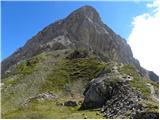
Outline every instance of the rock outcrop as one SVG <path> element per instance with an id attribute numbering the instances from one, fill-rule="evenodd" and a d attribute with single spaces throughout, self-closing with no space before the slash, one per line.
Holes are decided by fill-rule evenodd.
<path id="1" fill-rule="evenodd" d="M 100 16 L 94 8 L 89 6 L 85 6 L 76 10 L 65 18 L 49 25 L 32 38 L 22 47 L 6 59 L 2 61 L 2 73 L 1 71 L 3 85 L 1 90 L 2 96 L 2 118 L 80 118 L 103 118 L 101 117 L 110 118 L 158 118 L 158 96 L 159 88 L 158 83 L 159 77 L 152 72 L 149 72 L 140 66 L 139 62 L 133 56 L 131 49 L 124 39 L 115 33 L 106 25 L 102 22 Z M 85 109 L 95 109 L 95 111 L 89 110 L 86 113 Z M 79 107 L 83 111 L 77 111 Z M 99 110 L 97 114 L 96 110 Z M 73 108 L 67 106 L 72 106 Z"/>
<path id="2" fill-rule="evenodd" d="M 140 98 L 141 98 L 140 94 L 138 95 L 133 94 L 133 91 L 127 81 L 121 80 L 117 78 L 115 78 L 108 76 L 104 76 L 95 79 L 90 82 L 84 93 L 85 98 L 81 108 L 83 109 L 87 109 L 101 107 L 107 102 L 105 101 L 109 101 L 111 102 L 113 98 L 114 103 L 115 101 L 119 101 L 119 103 L 126 103 L 128 102 L 123 102 L 120 100 L 128 100 L 129 102 L 129 98 L 133 101 L 135 102 L 136 101 Z M 111 103 L 107 103 L 107 105 L 111 105 Z"/>
<path id="3" fill-rule="evenodd" d="M 5 73 L 11 66 L 16 64 L 20 61 L 28 58 L 47 50 L 53 50 L 69 48 L 77 49 L 79 48 L 84 49 L 82 48 L 87 49 L 91 51 L 96 54 L 98 58 L 104 61 L 115 61 L 119 63 L 131 64 L 135 66 L 143 76 L 148 76 L 146 70 L 141 67 L 138 61 L 134 58 L 130 47 L 126 42 L 125 40 L 115 33 L 106 25 L 102 22 L 99 15 L 96 10 L 92 7 L 88 6 L 84 6 L 76 10 L 69 15 L 69 16 L 62 20 L 60 20 L 48 26 L 40 32 L 27 42 L 24 46 L 20 48 L 14 53 L 9 57 L 2 61 L 2 77 L 3 77 Z M 157 82 L 158 78 L 156 77 L 152 77 L 152 79 L 156 79 Z"/>
<path id="4" fill-rule="evenodd" d="M 129 118 L 133 119 L 140 118 L 144 119 L 144 118 L 148 119 L 155 118 L 159 118 L 158 112 L 152 111 L 148 111 L 148 108 L 145 108 L 147 107 L 140 102 L 147 98 L 142 94 L 143 90 L 139 92 L 138 88 L 134 89 L 131 83 L 135 78 L 135 76 L 126 77 L 122 77 L 124 73 L 120 73 L 118 70 L 118 64 L 116 67 L 115 65 L 110 69 L 112 69 L 108 74 L 108 72 L 104 70 L 99 77 L 96 78 L 89 82 L 89 83 L 84 92 L 85 97 L 80 109 L 84 110 L 85 109 L 90 109 L 101 108 L 101 112 L 103 113 L 106 118 L 114 119 L 119 118 L 123 119 L 125 118 Z M 153 93 L 151 90 L 150 94 L 152 99 L 153 99 Z M 152 88 L 154 90 L 153 85 Z M 154 101 L 157 102 L 157 101 L 158 100 Z M 150 83 L 146 84 L 147 85 Z"/>

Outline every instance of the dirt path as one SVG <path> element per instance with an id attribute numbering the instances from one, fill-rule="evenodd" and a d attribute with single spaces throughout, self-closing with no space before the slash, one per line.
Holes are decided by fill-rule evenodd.
<path id="1" fill-rule="evenodd" d="M 151 96 L 153 99 L 154 100 L 158 102 L 159 102 L 159 98 L 158 97 L 155 93 L 155 89 L 154 89 L 153 85 L 152 85 L 149 83 L 147 83 L 147 87 L 148 85 L 151 91 Z"/>

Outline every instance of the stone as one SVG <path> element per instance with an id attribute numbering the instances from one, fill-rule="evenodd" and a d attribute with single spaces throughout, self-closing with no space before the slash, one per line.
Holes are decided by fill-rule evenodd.
<path id="1" fill-rule="evenodd" d="M 84 92 L 85 97 L 83 103 L 76 103 L 76 101 L 67 101 L 64 103 L 57 103 L 57 105 L 71 106 L 73 107 L 78 105 L 76 104 L 81 104 L 81 109 L 89 109 L 102 108 L 101 111 L 107 118 L 115 118 L 121 114 L 122 119 L 128 110 L 132 111 L 129 115 L 133 118 L 158 118 L 157 112 L 146 112 L 142 106 L 138 103 L 143 97 L 140 93 L 133 91 L 129 83 L 128 82 L 133 79 L 131 72 L 127 75 L 121 75 L 118 70 L 119 68 L 116 63 L 125 64 L 131 64 L 141 76 L 148 78 L 154 81 L 158 82 L 159 78 L 157 75 L 150 71 L 149 72 L 140 66 L 139 62 L 134 58 L 130 47 L 125 40 L 115 33 L 106 25 L 102 22 L 100 17 L 96 10 L 92 7 L 88 6 L 84 6 L 74 11 L 70 15 L 65 18 L 54 23 L 49 25 L 28 41 L 24 46 L 19 49 L 6 59 L 2 61 L 2 70 L 1 74 L 3 78 L 14 71 L 17 65 L 21 63 L 23 60 L 27 60 L 42 53 L 51 53 L 65 50 L 69 52 L 62 54 L 58 53 L 53 57 L 52 62 L 46 63 L 51 64 L 55 59 L 55 65 L 61 60 L 67 59 L 68 61 L 75 60 L 88 59 L 88 57 L 95 57 L 99 63 L 99 61 L 106 63 L 114 62 L 112 66 L 103 71 L 93 79 L 89 83 L 86 88 Z M 33 77 L 38 81 L 33 81 L 32 86 L 38 87 L 36 90 L 27 92 L 26 95 L 30 95 L 31 94 L 35 95 L 28 98 L 23 104 L 28 104 L 33 100 L 37 100 L 41 101 L 46 100 L 53 100 L 57 98 L 57 96 L 49 92 L 38 94 L 39 91 L 45 82 L 47 76 L 43 75 L 44 79 L 37 79 L 35 78 L 41 77 L 39 73 L 36 74 L 37 69 L 34 74 L 23 76 L 22 77 L 29 79 Z M 23 85 L 22 89 L 25 90 L 30 88 L 28 84 L 22 81 L 21 80 L 22 85 L 16 86 L 15 88 L 20 86 Z M 62 67 L 61 69 L 67 78 L 71 78 L 67 70 Z M 35 61 L 28 61 L 26 66 L 32 66 L 37 60 Z M 19 96 L 17 100 L 27 97 L 25 95 L 20 98 L 21 95 L 19 91 Z M 45 60 L 38 66 L 38 69 L 41 69 L 41 65 L 42 63 L 46 64 Z M 6 86 L 9 88 L 14 88 L 14 86 Z M 48 70 L 56 70 L 55 68 L 51 68 Z M 50 58 L 48 54 L 47 54 L 47 58 Z M 10 96 L 14 92 L 10 92 Z M 83 118 L 87 119 L 87 115 Z M 56 60 L 55 58 L 61 58 Z M 88 77 L 89 81 L 91 79 Z M 68 82 L 73 82 L 69 80 Z M 23 89 L 26 85 L 27 87 Z M 51 71 L 46 72 L 50 73 Z"/>
<path id="2" fill-rule="evenodd" d="M 56 105 L 64 106 L 64 103 L 58 102 L 57 100 Z"/>
<path id="3" fill-rule="evenodd" d="M 98 112 L 96 112 L 96 115 L 102 115 Z"/>
<path id="4" fill-rule="evenodd" d="M 84 115 L 84 119 L 87 119 L 89 117 L 85 116 Z"/>
<path id="5" fill-rule="evenodd" d="M 64 106 L 68 106 L 73 107 L 77 106 L 77 103 L 74 101 L 66 101 L 65 103 L 64 101 Z"/>
<path id="6" fill-rule="evenodd" d="M 145 109 L 138 103 L 141 99 L 141 93 L 136 91 L 133 91 L 129 83 L 128 84 L 128 80 L 118 79 L 120 78 L 115 78 L 115 76 L 104 75 L 96 78 L 92 80 L 89 83 L 84 92 L 84 96 L 85 96 L 83 103 L 81 106 L 81 109 L 90 109 L 101 108 L 101 113 L 103 113 L 106 117 L 111 119 L 121 115 L 122 114 L 123 116 L 121 117 L 125 117 L 125 113 L 130 110 L 133 110 L 133 112 L 137 111 L 141 112 Z M 130 115 L 135 113 L 133 113 L 131 111 Z"/>
<path id="7" fill-rule="evenodd" d="M 32 97 L 30 97 L 27 99 L 25 101 L 22 105 L 23 106 L 27 105 L 29 103 L 33 100 L 40 100 L 38 101 L 47 100 L 54 100 L 58 98 L 57 95 L 54 94 L 50 92 L 46 92 L 46 93 L 39 94 Z"/>
<path id="8" fill-rule="evenodd" d="M 120 88 L 120 87 L 122 84 L 122 82 L 115 80 L 111 80 L 111 78 L 106 76 L 102 76 L 104 77 L 100 77 L 93 80 L 95 81 L 91 81 L 86 89 L 84 93 L 85 97 L 84 101 L 82 105 L 82 109 L 94 108 L 101 107 L 103 106 L 107 99 L 109 99 L 113 96 L 117 94 L 118 94 L 119 89 L 122 89 L 123 87 Z"/>
<path id="9" fill-rule="evenodd" d="M 81 105 L 83 101 L 78 101 L 78 104 Z"/>
<path id="10" fill-rule="evenodd" d="M 137 112 L 133 114 L 132 114 L 131 118 L 134 119 L 159 119 L 159 113 L 157 112 Z"/>

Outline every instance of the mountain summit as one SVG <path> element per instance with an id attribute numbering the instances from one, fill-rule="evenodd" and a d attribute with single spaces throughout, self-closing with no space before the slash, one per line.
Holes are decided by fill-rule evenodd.
<path id="1" fill-rule="evenodd" d="M 63 19 L 49 25 L 29 40 L 27 42 L 24 46 L 20 48 L 9 57 L 2 61 L 2 73 L 1 71 L 3 85 L 2 88 L 2 117 L 7 118 L 60 118 L 87 117 L 81 114 L 86 114 L 91 118 L 97 118 L 97 116 L 93 117 L 94 113 L 92 112 L 85 113 L 83 110 L 88 109 L 100 108 L 102 113 L 97 113 L 100 118 L 104 116 L 107 118 L 157 118 L 158 116 L 157 108 L 158 104 L 158 83 L 159 77 L 152 72 L 150 72 L 141 67 L 138 61 L 134 58 L 130 47 L 123 38 L 118 35 L 102 22 L 98 13 L 92 6 L 84 6 L 72 12 L 70 15 Z M 47 113 L 39 108 L 34 109 L 34 106 L 41 106 L 47 110 L 49 110 Z M 73 109 L 73 111 L 65 106 L 77 106 L 78 109 Z M 60 108 L 64 110 L 61 117 L 61 111 L 58 111 Z M 150 105 L 155 108 L 149 111 Z M 31 112 L 36 113 L 34 116 Z M 53 108 L 49 108 L 52 104 Z M 147 109 L 143 107 L 147 105 Z M 80 109 L 83 111 L 75 111 Z M 115 104 L 114 106 L 109 106 Z"/>
<path id="2" fill-rule="evenodd" d="M 100 17 L 98 13 L 93 7 L 89 6 L 86 6 L 82 7 L 78 9 L 72 13 L 66 18 L 71 19 L 74 17 L 78 16 L 83 18 L 84 20 L 86 18 L 91 20 L 95 22 L 100 22 L 101 21 Z"/>
<path id="3" fill-rule="evenodd" d="M 135 66 L 143 76 L 147 76 L 148 78 L 153 80 L 158 81 L 159 77 L 152 72 L 149 72 L 141 67 L 140 66 L 139 61 L 134 58 L 130 47 L 126 42 L 125 40 L 115 33 L 107 26 L 102 22 L 99 15 L 95 9 L 93 7 L 89 6 L 85 6 L 76 10 L 69 15 L 69 16 L 62 20 L 56 22 L 48 26 L 31 39 L 21 48 L 20 48 L 13 54 L 9 57 L 2 61 L 2 78 L 4 74 L 4 73 L 8 68 L 22 60 L 29 58 L 46 50 L 57 49 L 72 48 L 76 49 L 77 48 L 83 48 L 88 49 L 93 52 L 101 59 L 107 61 L 114 61 L 127 64 L 131 64 Z M 154 76 L 155 77 L 150 77 L 150 76 Z"/>

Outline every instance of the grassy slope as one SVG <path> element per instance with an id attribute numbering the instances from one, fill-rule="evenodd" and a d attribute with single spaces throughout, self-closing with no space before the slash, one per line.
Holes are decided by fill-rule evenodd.
<path id="1" fill-rule="evenodd" d="M 9 113 L 5 114 L 5 118 L 37 118 L 47 118 L 45 119 L 52 118 L 57 118 L 61 119 L 68 118 L 86 118 L 84 117 L 91 118 L 104 118 L 100 115 L 97 115 L 95 110 L 90 111 L 92 110 L 80 111 L 78 110 L 80 106 L 72 107 L 68 107 L 60 105 L 57 105 L 58 102 L 63 102 L 67 100 L 67 98 L 62 99 L 63 98 L 53 101 L 46 100 L 42 101 L 34 101 L 25 107 L 23 107 Z"/>
<path id="2" fill-rule="evenodd" d="M 84 111 L 79 112 L 78 107 L 74 108 L 63 107 L 61 106 L 57 106 L 55 101 L 51 101 L 33 102 L 33 104 L 25 107 L 21 107 L 21 104 L 28 98 L 44 92 L 51 91 L 58 95 L 60 98 L 64 98 L 65 100 L 70 99 L 70 100 L 74 99 L 78 102 L 78 98 L 83 96 L 82 94 L 85 86 L 90 80 L 96 76 L 101 72 L 105 65 L 105 64 L 97 61 L 93 56 L 86 58 L 80 58 L 71 60 L 64 58 L 72 51 L 68 50 L 62 50 L 56 51 L 41 54 L 30 59 L 23 61 L 14 69 L 10 72 L 4 80 L 4 85 L 2 91 L 2 118 L 42 118 L 40 117 L 48 118 L 57 118 L 61 115 L 61 118 L 82 118 L 85 116 L 80 114 Z M 97 116 L 95 111 L 87 111 L 88 117 L 93 118 L 100 118 Z M 58 111 L 60 108 L 62 112 Z M 52 105 L 53 109 L 50 109 Z M 43 110 L 41 108 L 41 107 L 45 109 Z M 69 97 L 72 96 L 72 98 Z"/>
<path id="3" fill-rule="evenodd" d="M 48 90 L 52 90 L 56 92 L 57 91 L 66 91 L 66 89 L 71 90 L 73 87 L 74 83 L 80 81 L 84 83 L 82 86 L 83 88 L 84 86 L 84 84 L 88 83 L 91 79 L 95 78 L 103 69 L 104 68 L 104 64 L 99 62 L 93 58 L 80 58 L 76 59 L 70 60 L 65 59 L 61 60 L 57 65 L 53 71 L 48 75 L 42 89 L 43 92 Z"/>
<path id="4" fill-rule="evenodd" d="M 103 118 L 102 115 L 97 115 L 96 112 L 98 111 L 77 111 L 80 106 L 74 107 L 68 107 L 57 105 L 57 102 L 62 103 L 68 100 L 74 100 L 78 102 L 83 101 L 83 96 L 82 94 L 84 90 L 86 85 L 90 80 L 94 78 L 105 68 L 107 72 L 112 74 L 112 71 L 110 63 L 107 64 L 102 62 L 97 61 L 94 56 L 90 56 L 86 58 L 66 59 L 66 56 L 72 52 L 71 50 L 58 50 L 50 52 L 43 53 L 30 59 L 23 61 L 15 68 L 9 73 L 3 81 L 4 85 L 2 87 L 2 117 L 5 118 L 83 118 L 87 115 L 87 118 Z M 123 65 L 123 67 L 119 67 L 119 71 L 123 74 L 133 76 L 133 80 L 129 81 L 131 86 L 136 90 L 140 91 L 144 95 L 145 99 L 140 103 L 147 107 L 145 108 L 151 111 L 158 111 L 158 104 L 151 100 L 150 95 L 150 89 L 145 85 L 148 83 L 152 84 L 157 92 L 159 89 L 159 85 L 149 80 L 142 78 L 138 73 L 132 66 L 128 65 Z M 54 93 L 60 97 L 56 100 L 50 101 L 46 100 L 42 101 L 33 101 L 26 106 L 20 106 L 27 98 L 49 91 Z"/>
<path id="5" fill-rule="evenodd" d="M 120 72 L 123 74 L 124 74 L 128 75 L 133 76 L 133 80 L 129 81 L 129 82 L 133 89 L 134 89 L 141 92 L 144 98 L 141 102 L 140 100 L 140 104 L 142 104 L 146 109 L 146 111 L 151 112 L 159 112 L 159 104 L 151 98 L 151 93 L 150 89 L 147 85 L 148 83 L 152 85 L 153 85 L 153 86 L 156 91 L 160 90 L 159 89 L 159 84 L 156 83 L 150 80 L 145 79 L 147 78 L 142 78 L 135 69 L 132 65 L 124 65 L 124 66 L 120 68 Z M 157 91 L 157 94 L 158 95 L 159 93 Z"/>

